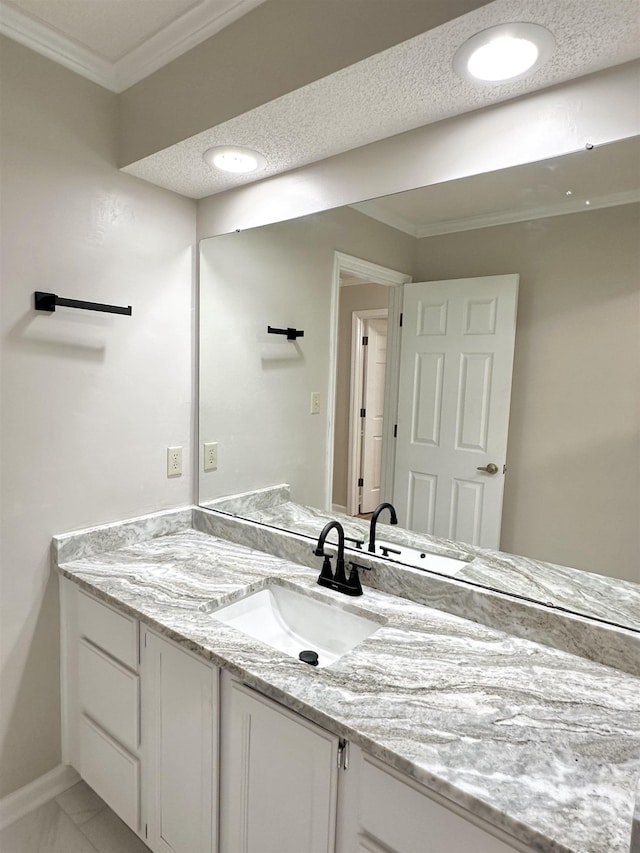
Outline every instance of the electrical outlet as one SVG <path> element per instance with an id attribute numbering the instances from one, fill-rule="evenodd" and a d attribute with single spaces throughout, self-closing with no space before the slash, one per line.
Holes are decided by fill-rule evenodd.
<path id="1" fill-rule="evenodd" d="M 167 447 L 167 477 L 181 476 L 182 472 L 182 447 Z"/>
<path id="2" fill-rule="evenodd" d="M 218 446 L 217 442 L 206 442 L 203 446 L 203 467 L 204 471 L 216 470 L 218 466 Z"/>
<path id="3" fill-rule="evenodd" d="M 320 392 L 311 392 L 310 414 L 315 415 L 320 413 Z"/>

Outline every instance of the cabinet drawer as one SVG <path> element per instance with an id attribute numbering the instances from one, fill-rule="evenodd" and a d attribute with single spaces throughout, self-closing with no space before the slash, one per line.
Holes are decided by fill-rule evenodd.
<path id="1" fill-rule="evenodd" d="M 80 635 L 86 638 L 132 669 L 136 669 L 138 661 L 138 623 L 136 619 L 120 613 L 80 591 L 78 598 L 78 623 Z"/>
<path id="2" fill-rule="evenodd" d="M 140 771 L 138 759 L 131 755 L 96 724 L 83 714 L 80 719 L 80 767 L 81 775 L 88 785 L 96 791 L 122 820 L 136 833 L 139 829 L 140 793 Z"/>
<path id="3" fill-rule="evenodd" d="M 395 853 L 413 853 L 417 850 L 434 853 L 513 853 L 516 848 L 503 842 L 461 814 L 463 810 L 453 804 L 451 810 L 420 791 L 410 783 L 402 781 L 394 774 L 375 765 L 365 757 L 362 766 L 360 803 L 361 825 L 365 835 L 361 839 L 361 848 L 365 850 L 377 850 L 376 844 L 366 844 L 369 839 L 381 842 L 385 850 L 390 848 Z"/>
<path id="4" fill-rule="evenodd" d="M 80 710 L 88 715 L 125 746 L 132 750 L 136 750 L 139 744 L 139 677 L 85 640 L 79 642 L 78 673 L 79 697 Z"/>

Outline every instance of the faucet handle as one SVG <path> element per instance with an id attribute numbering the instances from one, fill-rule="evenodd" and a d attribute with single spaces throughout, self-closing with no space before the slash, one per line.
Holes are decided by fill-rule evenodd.
<path id="1" fill-rule="evenodd" d="M 353 595 L 362 595 L 363 593 L 359 575 L 359 569 L 366 569 L 366 567 L 351 561 L 349 562 L 350 570 L 349 575 L 346 581 L 346 585 L 348 589 L 348 594 Z"/>
<path id="2" fill-rule="evenodd" d="M 327 579 L 333 581 L 333 573 L 330 560 L 331 560 L 329 555 L 320 554 L 317 556 L 324 556 L 323 564 L 318 581 L 319 583 L 321 578 Z"/>

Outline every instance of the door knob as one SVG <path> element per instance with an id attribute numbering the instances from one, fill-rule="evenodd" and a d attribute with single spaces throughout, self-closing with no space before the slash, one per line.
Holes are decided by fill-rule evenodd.
<path id="1" fill-rule="evenodd" d="M 491 475 L 496 474 L 499 470 L 497 465 L 493 463 L 488 463 L 487 465 L 482 467 L 478 467 L 477 470 L 485 472 Z"/>

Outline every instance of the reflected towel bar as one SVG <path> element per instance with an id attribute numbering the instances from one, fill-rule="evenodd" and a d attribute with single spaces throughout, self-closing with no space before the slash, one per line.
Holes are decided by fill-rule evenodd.
<path id="1" fill-rule="evenodd" d="M 56 294 L 44 292 L 35 292 L 34 296 L 35 310 L 50 312 L 54 312 L 58 306 L 132 316 L 132 306 L 124 307 L 73 299 L 69 299 L 57 296 Z"/>
<path id="2" fill-rule="evenodd" d="M 294 340 L 298 338 L 304 336 L 304 331 L 291 328 L 284 329 L 267 326 L 267 331 L 269 334 L 286 335 L 287 340 Z"/>

